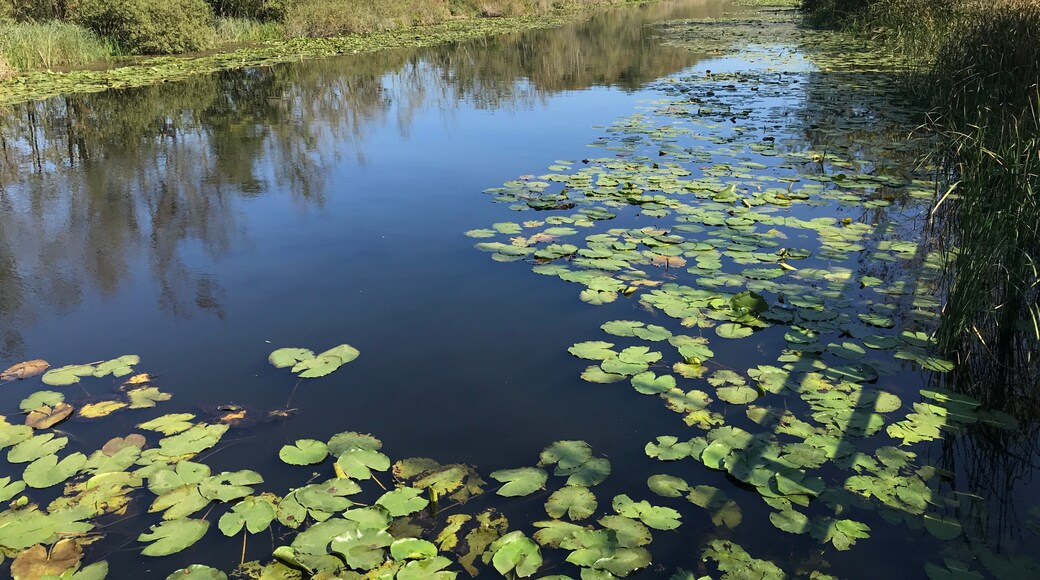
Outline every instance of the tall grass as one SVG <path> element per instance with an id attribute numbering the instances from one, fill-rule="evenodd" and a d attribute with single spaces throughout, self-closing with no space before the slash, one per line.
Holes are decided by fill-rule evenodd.
<path id="1" fill-rule="evenodd" d="M 803 5 L 816 22 L 878 37 L 904 54 L 910 64 L 910 87 L 933 104 L 932 128 L 946 137 L 939 157 L 944 163 L 947 195 L 939 199 L 932 213 L 937 229 L 956 250 L 947 282 L 947 299 L 939 332 L 940 346 L 966 364 L 985 356 L 1000 368 L 1029 367 L 1033 370 L 1015 376 L 1037 376 L 1040 341 L 1040 313 L 1038 285 L 1040 278 L 1040 31 L 1040 3 L 1036 0 L 804 0 Z"/>
<path id="2" fill-rule="evenodd" d="M 14 68 L 23 70 L 34 69 L 48 69 L 57 67 L 79 65 L 104 61 L 120 53 L 115 44 L 82 27 L 58 21 L 50 21 L 41 23 L 0 23 L 0 55 Z"/>
<path id="3" fill-rule="evenodd" d="M 284 26 L 280 23 L 273 21 L 259 21 L 247 18 L 225 17 L 218 17 L 215 21 L 215 31 L 214 42 L 218 45 L 225 45 L 282 40 L 285 36 Z"/>

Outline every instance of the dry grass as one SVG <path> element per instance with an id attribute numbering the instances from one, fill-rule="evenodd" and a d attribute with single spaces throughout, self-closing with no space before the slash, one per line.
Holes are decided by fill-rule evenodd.
<path id="1" fill-rule="evenodd" d="M 17 74 L 17 70 L 11 67 L 5 58 L 0 54 L 0 81 L 5 80 L 12 77 Z"/>

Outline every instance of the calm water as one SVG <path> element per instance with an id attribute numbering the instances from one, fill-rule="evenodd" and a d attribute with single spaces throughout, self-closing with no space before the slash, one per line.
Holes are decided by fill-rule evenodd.
<path id="1" fill-rule="evenodd" d="M 231 403 L 257 413 L 290 407 L 295 417 L 230 433 L 209 461 L 218 469 L 254 469 L 266 474 L 271 491 L 302 484 L 299 472 L 284 471 L 272 450 L 299 438 L 324 439 L 345 429 L 377 434 L 390 458 L 420 456 L 478 465 L 482 472 L 533 464 L 544 445 L 559 439 L 584 439 L 615 464 L 605 492 L 645 487 L 646 475 L 662 471 L 642 450 L 674 415 L 654 404 L 633 404 L 631 391 L 584 383 L 577 377 L 587 364 L 568 355 L 567 346 L 594 338 L 603 321 L 641 316 L 632 300 L 592 308 L 578 300 L 573 286 L 523 268 L 492 264 L 461 232 L 520 217 L 481 192 L 518 176 L 541 172 L 556 160 L 603 155 L 589 147 L 614 120 L 663 95 L 651 82 L 687 71 L 725 70 L 730 63 L 660 43 L 644 25 L 656 21 L 721 15 L 725 3 L 687 0 L 600 14 L 583 24 L 414 51 L 396 51 L 228 72 L 145 88 L 66 97 L 18 106 L 5 113 L 0 137 L 0 366 L 40 357 L 56 366 L 136 354 L 173 399 L 161 404 L 164 412 L 192 412 Z M 113 564 L 112 577 L 163 577 L 177 566 L 200 561 L 229 570 L 238 564 L 240 544 L 210 531 L 208 545 L 184 555 L 140 562 L 133 533 L 116 528 L 96 550 Z M 267 364 L 267 354 L 281 346 L 321 349 L 346 342 L 358 347 L 362 357 L 330 376 L 302 383 Z M 676 565 L 689 565 L 699 539 L 716 535 L 709 519 L 690 517 L 677 532 L 655 534 L 655 563 L 643 576 L 667 576 Z M 928 554 L 901 552 L 905 537 L 872 537 L 872 552 L 899 551 L 885 562 L 870 562 L 881 574 L 916 576 Z M 130 410 L 97 422 L 65 423 L 89 451 L 115 429 L 127 431 L 145 415 Z M 744 494 L 725 476 L 692 464 L 682 469 L 694 479 Z M 832 573 L 860 578 L 865 556 L 838 557 L 831 551 Z M 40 387 L 28 382 L 4 385 L 9 406 Z M 538 518 L 544 496 L 511 507 L 517 518 Z M 762 548 L 761 556 L 783 557 L 803 541 L 793 536 L 787 544 Z M 272 542 L 263 537 L 251 545 L 250 558 L 268 558 Z M 96 381 L 68 399 L 105 399 Z M 740 347 L 717 346 L 720 358 L 746 358 Z M 653 223 L 630 216 L 626 228 Z"/>

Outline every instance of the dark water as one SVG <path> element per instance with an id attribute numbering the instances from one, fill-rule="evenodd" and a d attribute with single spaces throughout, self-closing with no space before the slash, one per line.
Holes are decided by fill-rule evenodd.
<path id="1" fill-rule="evenodd" d="M 0 366 L 40 357 L 57 366 L 136 354 L 173 399 L 160 405 L 163 412 L 195 412 L 231 403 L 256 413 L 293 408 L 294 417 L 233 431 L 207 460 L 217 469 L 256 469 L 273 492 L 304 483 L 301 472 L 285 470 L 273 450 L 299 438 L 325 439 L 346 429 L 376 434 L 391 458 L 418 456 L 476 464 L 482 472 L 533 464 L 544 445 L 559 439 L 584 439 L 615 464 L 606 492 L 645 488 L 646 476 L 662 469 L 642 452 L 646 442 L 669 430 L 658 425 L 674 415 L 654 403 L 632 399 L 631 391 L 582 382 L 577 376 L 587 364 L 568 355 L 567 346 L 594 337 L 603 321 L 637 317 L 634 300 L 593 307 L 579 301 L 573 288 L 524 268 L 491 264 L 461 232 L 518 217 L 481 191 L 565 159 L 584 159 L 605 125 L 661 94 L 647 85 L 679 72 L 729 66 L 681 48 L 661 45 L 644 25 L 654 21 L 720 15 L 724 3 L 686 1 L 613 11 L 572 26 L 414 51 L 394 51 L 228 72 L 144 88 L 65 97 L 10 108 L 0 130 Z M 201 561 L 230 571 L 239 561 L 240 544 L 211 529 L 206 545 L 168 558 L 142 561 L 137 555 L 136 527 L 115 527 L 87 560 L 108 558 L 115 577 L 162 577 L 178 566 Z M 345 342 L 361 350 L 361 358 L 326 378 L 303 382 L 267 363 L 274 348 L 296 346 L 320 350 Z M 655 533 L 655 563 L 646 576 L 667 576 L 677 565 L 693 566 L 699 540 L 718 535 L 708 518 L 690 519 L 677 532 Z M 830 560 L 844 576 L 861 577 L 867 563 L 888 575 L 918 576 L 926 554 L 904 551 L 905 537 L 873 537 L 873 549 L 893 554 L 885 563 L 854 555 Z M 97 423 L 75 420 L 62 427 L 81 438 L 84 452 L 156 413 L 126 410 Z M 747 494 L 719 474 L 692 463 L 681 470 L 700 482 Z M 512 507 L 520 522 L 543 518 L 541 495 Z M 88 402 L 111 394 L 95 380 L 83 393 L 69 387 L 68 400 Z M 40 384 L 5 384 L 6 411 Z M 266 560 L 277 541 L 260 536 L 246 558 Z M 795 536 L 762 551 L 780 557 L 805 545 Z M 720 359 L 749 357 L 739 346 L 717 346 Z M 632 218 L 624 227 L 649 225 L 645 218 Z M 819 127 L 803 127 L 810 141 Z"/>

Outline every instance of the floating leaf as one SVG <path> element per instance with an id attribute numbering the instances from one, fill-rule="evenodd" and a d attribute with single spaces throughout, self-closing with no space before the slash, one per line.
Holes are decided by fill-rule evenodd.
<path id="1" fill-rule="evenodd" d="M 794 534 L 802 534 L 809 531 L 809 520 L 805 515 L 792 509 L 788 509 L 780 512 L 774 512 L 769 515 L 770 522 L 779 529 Z"/>
<path id="2" fill-rule="evenodd" d="M 376 505 L 381 506 L 387 510 L 391 517 L 399 517 L 408 515 L 422 510 L 429 504 L 429 500 L 422 497 L 422 491 L 418 489 L 409 487 L 402 487 L 386 493 L 376 501 Z"/>
<path id="3" fill-rule="evenodd" d="M 664 497 L 679 497 L 689 490 L 689 486 L 684 479 L 670 475 L 658 474 L 649 477 L 647 483 L 649 488 L 655 493 Z"/>
<path id="4" fill-rule="evenodd" d="M 335 537 L 331 542 L 330 550 L 341 555 L 349 566 L 356 569 L 369 570 L 378 566 L 385 561 L 385 548 L 391 545 L 394 541 L 391 535 L 384 530 L 376 529 L 358 529 L 354 531 L 349 531 Z"/>
<path id="5" fill-rule="evenodd" d="M 676 384 L 675 378 L 669 375 L 656 376 L 653 372 L 648 371 L 635 375 L 631 380 L 632 384 L 636 391 L 642 394 L 650 395 L 663 393 L 675 388 Z"/>
<path id="6" fill-rule="evenodd" d="M 390 467 L 390 459 L 380 452 L 372 449 L 354 448 L 346 451 L 339 455 L 336 462 L 350 478 L 365 480 L 372 478 L 372 470 L 379 471 L 387 471 Z"/>
<path id="7" fill-rule="evenodd" d="M 292 367 L 292 371 L 302 378 L 315 378 L 329 374 L 344 365 L 357 359 L 359 354 L 358 349 L 348 344 L 342 344 L 317 354 L 314 358 L 299 362 Z"/>
<path id="8" fill-rule="evenodd" d="M 49 428 L 69 417 L 73 411 L 73 407 L 65 403 L 58 403 L 54 407 L 42 406 L 29 412 L 26 418 L 26 425 L 38 429 L 44 429 Z"/>
<path id="9" fill-rule="evenodd" d="M 48 370 L 43 376 L 41 380 L 46 384 L 53 386 L 65 386 L 77 383 L 85 376 L 91 376 L 94 372 L 95 368 L 90 365 L 69 365 Z"/>
<path id="10" fill-rule="evenodd" d="M 601 341 L 590 341 L 575 344 L 568 348 L 568 352 L 577 357 L 590 360 L 603 360 L 615 356 L 615 352 L 611 349 L 615 344 Z"/>
<path id="11" fill-rule="evenodd" d="M 187 519 L 177 519 L 166 521 L 151 527 L 149 532 L 140 534 L 137 539 L 141 542 L 151 543 L 142 550 L 142 554 L 146 556 L 164 556 L 179 552 L 194 544 L 204 536 L 209 527 L 209 522 L 205 520 Z"/>
<path id="12" fill-rule="evenodd" d="M 292 367 L 301 362 L 310 359 L 314 357 L 314 352 L 310 350 L 301 348 L 293 348 L 281 348 L 274 351 L 269 355 L 269 362 L 277 368 L 285 368 Z"/>
<path id="13" fill-rule="evenodd" d="M 64 401 L 64 395 L 58 392 L 45 390 L 36 392 L 21 401 L 18 407 L 23 411 L 27 412 L 45 406 L 54 407 Z"/>
<path id="14" fill-rule="evenodd" d="M 752 335 L 754 331 L 752 328 L 739 324 L 729 323 L 716 326 L 716 333 L 723 338 L 735 339 L 744 338 Z"/>
<path id="15" fill-rule="evenodd" d="M 12 463 L 27 463 L 48 455 L 54 454 L 64 448 L 69 440 L 65 437 L 55 438 L 54 433 L 44 433 L 24 440 L 15 445 L 8 453 L 7 460 Z"/>
<path id="16" fill-rule="evenodd" d="M 576 521 L 588 518 L 595 512 L 597 505 L 596 498 L 587 487 L 567 485 L 552 494 L 545 505 L 546 511 L 551 517 L 559 519 L 566 515 L 572 520 Z"/>
<path id="17" fill-rule="evenodd" d="M 47 361 L 40 359 L 35 359 L 15 364 L 0 373 L 0 381 L 10 381 L 28 378 L 39 375 L 45 372 L 50 366 Z"/>
<path id="18" fill-rule="evenodd" d="M 590 487 L 600 484 L 611 474 L 611 466 L 609 461 L 605 458 L 592 458 L 576 468 L 569 469 L 556 468 L 555 475 L 569 475 L 566 485 Z"/>
<path id="19" fill-rule="evenodd" d="M 99 378 L 111 375 L 118 377 L 127 375 L 133 372 L 132 366 L 140 363 L 140 357 L 136 355 L 122 355 L 124 356 L 97 364 L 94 368 L 93 376 Z"/>
<path id="20" fill-rule="evenodd" d="M 562 469 L 570 469 L 580 466 L 592 458 L 592 449 L 585 441 L 577 440 L 563 440 L 552 443 L 541 452 L 539 465 L 545 466 L 556 464 Z"/>
<path id="21" fill-rule="evenodd" d="M 177 580 L 181 579 L 192 580 L 227 580 L 227 575 L 221 571 L 211 567 L 199 564 L 193 564 L 170 574 L 166 580 Z"/>
<path id="22" fill-rule="evenodd" d="M 542 564 L 542 557 L 538 545 L 519 531 L 515 531 L 503 536 L 491 544 L 490 550 L 493 554 L 490 560 L 494 567 L 501 575 L 506 576 L 511 570 L 520 578 L 525 578 L 535 574 Z"/>
<path id="23" fill-rule="evenodd" d="M 232 509 L 223 515 L 218 522 L 218 529 L 227 536 L 233 536 L 237 534 L 245 527 L 249 533 L 255 534 L 267 530 L 276 517 L 274 502 L 274 496 L 249 496 L 234 505 Z"/>
<path id="24" fill-rule="evenodd" d="M 542 469 L 531 467 L 494 471 L 489 476 L 497 481 L 505 483 L 498 491 L 498 495 L 509 497 L 528 495 L 544 487 L 548 474 Z"/>
<path id="25" fill-rule="evenodd" d="M 79 411 L 79 416 L 86 418 L 98 418 L 106 416 L 113 412 L 127 407 L 127 403 L 120 401 L 104 401 L 96 403 L 88 404 L 82 406 Z"/>
<path id="26" fill-rule="evenodd" d="M 11 574 L 14 580 L 37 580 L 53 576 L 61 576 L 68 570 L 78 567 L 83 555 L 82 549 L 76 540 L 66 538 L 57 541 L 49 552 L 43 545 L 37 544 L 21 552 L 13 561 L 11 565 Z"/>
<path id="27" fill-rule="evenodd" d="M 924 525 L 930 534 L 940 540 L 948 541 L 956 538 L 962 534 L 962 527 L 960 523 L 956 518 L 950 517 L 942 517 L 929 514 L 924 516 Z"/>
<path id="28" fill-rule="evenodd" d="M 191 421 L 196 417 L 192 414 L 186 413 L 181 413 L 177 414 L 167 414 L 136 426 L 142 429 L 160 432 L 166 435 L 171 435 L 185 431 L 192 426 Z"/>
<path id="29" fill-rule="evenodd" d="M 66 457 L 59 462 L 56 455 L 49 455 L 39 458 L 27 466 L 23 474 L 23 480 L 27 485 L 34 488 L 46 488 L 62 482 L 73 476 L 86 462 L 86 457 L 81 453 L 76 452 Z"/>
<path id="30" fill-rule="evenodd" d="M 619 515 L 640 520 L 650 528 L 661 530 L 670 530 L 679 527 L 681 515 L 676 511 L 670 508 L 659 506 L 653 506 L 645 501 L 635 502 L 626 495 L 619 495 L 614 498 L 612 506 Z"/>
<path id="31" fill-rule="evenodd" d="M 155 387 L 144 387 L 128 390 L 127 395 L 130 400 L 129 408 L 133 409 L 148 408 L 155 407 L 157 402 L 167 401 L 171 399 L 172 395 L 160 391 Z"/>
<path id="32" fill-rule="evenodd" d="M 284 462 L 291 465 L 310 465 L 321 463 L 328 456 L 328 447 L 324 442 L 308 439 L 297 440 L 293 445 L 284 445 L 279 452 L 279 458 Z"/>

